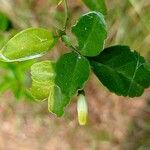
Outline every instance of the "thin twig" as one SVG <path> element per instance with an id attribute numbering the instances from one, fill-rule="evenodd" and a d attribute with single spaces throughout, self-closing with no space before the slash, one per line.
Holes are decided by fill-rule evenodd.
<path id="1" fill-rule="evenodd" d="M 64 0 L 65 12 L 65 21 L 63 30 L 66 31 L 67 25 L 68 25 L 69 17 L 69 13 L 68 4 L 67 0 Z"/>

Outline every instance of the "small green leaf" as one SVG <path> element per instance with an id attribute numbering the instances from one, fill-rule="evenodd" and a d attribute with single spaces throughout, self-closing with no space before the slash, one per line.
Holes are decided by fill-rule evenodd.
<path id="1" fill-rule="evenodd" d="M 106 15 L 107 11 L 106 7 L 105 2 L 104 0 L 82 0 L 86 5 L 87 7 L 94 11 L 98 11 L 105 15 Z"/>
<path id="2" fill-rule="evenodd" d="M 88 13 L 82 16 L 72 28 L 72 32 L 74 33 L 78 40 L 79 47 L 78 48 L 81 54 L 85 56 L 95 56 L 99 54 L 103 49 L 105 40 L 107 36 L 106 27 L 104 17 L 101 13 L 92 11 L 94 12 L 92 12 Z"/>
<path id="3" fill-rule="evenodd" d="M 49 83 L 54 81 L 55 77 L 55 62 L 51 61 L 41 61 L 43 62 L 39 62 L 32 65 L 31 68 L 32 79 L 35 81 L 45 83 Z"/>
<path id="4" fill-rule="evenodd" d="M 38 101 L 43 101 L 47 99 L 48 99 L 49 94 L 51 89 L 51 85 L 54 85 L 52 84 L 44 84 L 41 82 L 32 81 L 31 93 L 34 99 Z"/>
<path id="5" fill-rule="evenodd" d="M 0 34 L 0 50 L 6 42 L 7 41 L 7 37 L 6 37 L 2 34 Z"/>
<path id="6" fill-rule="evenodd" d="M 63 98 L 62 95 L 63 97 L 60 87 L 56 85 L 52 85 L 50 88 L 50 91 L 48 99 L 48 110 L 53 113 L 57 115 L 57 116 L 61 116 L 61 112 L 63 111 L 62 102 Z"/>
<path id="7" fill-rule="evenodd" d="M 31 66 L 35 60 L 34 61 L 32 60 L 18 63 L 12 63 L 0 62 L 1 73 L 0 86 L 0 94 L 2 94 L 8 90 L 12 92 L 16 98 L 16 100 L 21 100 L 23 96 L 24 97 L 28 98 L 27 97 L 25 94 L 27 93 L 26 90 L 27 85 L 28 87 L 29 81 L 28 70 Z"/>
<path id="8" fill-rule="evenodd" d="M 7 16 L 5 15 L 1 12 L 0 13 L 0 31 L 6 31 L 11 25 L 11 23 Z"/>
<path id="9" fill-rule="evenodd" d="M 137 52 L 133 51 L 131 51 L 129 47 L 125 46 L 123 46 L 117 45 L 119 46 L 115 46 L 107 48 L 98 56 L 97 57 L 89 58 L 90 62 L 91 65 L 93 70 L 101 82 L 111 91 L 119 95 L 133 97 L 141 96 L 144 91 L 144 89 L 149 87 L 150 85 L 150 69 L 147 65 L 143 57 L 140 56 Z"/>
<path id="10" fill-rule="evenodd" d="M 44 100 L 48 98 L 50 92 L 51 86 L 54 85 L 55 75 L 56 77 L 55 70 L 55 63 L 50 61 L 44 61 L 40 62 L 33 64 L 31 68 L 32 82 L 31 92 L 33 96 L 36 100 Z"/>
<path id="11" fill-rule="evenodd" d="M 35 58 L 42 56 L 42 55 L 53 47 L 55 43 L 55 39 L 52 32 L 42 28 L 30 28 L 20 32 L 17 34 L 7 42 L 7 44 L 3 47 L 1 51 L 1 55 L 0 55 L 2 60 L 7 62 L 22 61 L 23 61 Z"/>
<path id="12" fill-rule="evenodd" d="M 76 53 L 72 52 L 73 53 L 68 53 L 64 55 L 60 58 L 56 64 L 56 68 L 55 70 L 56 74 L 55 81 L 55 86 L 52 87 L 54 88 L 50 94 L 48 102 L 49 104 L 49 111 L 53 112 L 54 113 L 58 116 L 62 116 L 64 112 L 64 108 L 68 105 L 72 97 L 76 94 L 79 89 L 82 89 L 86 81 L 88 80 L 90 68 L 89 67 L 89 63 L 87 59 L 83 57 Z"/>

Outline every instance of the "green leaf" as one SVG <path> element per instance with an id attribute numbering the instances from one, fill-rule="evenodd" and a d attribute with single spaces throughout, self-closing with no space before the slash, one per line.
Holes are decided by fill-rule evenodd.
<path id="1" fill-rule="evenodd" d="M 62 116 L 64 112 L 64 109 L 71 99 L 77 92 L 78 90 L 83 88 L 84 84 L 87 80 L 89 76 L 89 72 L 90 68 L 89 67 L 89 63 L 87 59 L 83 57 L 76 53 L 72 52 L 73 53 L 68 53 L 62 56 L 56 63 L 48 61 L 44 61 L 37 63 L 35 63 L 31 68 L 32 82 L 31 92 L 33 96 L 35 99 L 40 101 L 45 100 L 48 98 L 48 107 L 49 111 L 54 113 L 58 116 Z"/>
<path id="2" fill-rule="evenodd" d="M 36 101 L 43 101 L 47 99 L 48 99 L 51 88 L 51 86 L 54 84 L 44 84 L 41 82 L 32 81 L 31 93 L 33 97 Z"/>
<path id="3" fill-rule="evenodd" d="M 4 35 L 0 34 L 0 49 L 1 49 L 6 41 L 6 37 Z"/>
<path id="4" fill-rule="evenodd" d="M 60 115 L 61 117 L 63 113 L 63 109 L 64 109 L 62 105 L 64 98 L 63 100 L 63 95 L 59 86 L 55 85 L 54 85 L 50 87 L 50 91 L 48 99 L 48 110 L 53 113 L 60 117 Z"/>
<path id="5" fill-rule="evenodd" d="M 94 12 L 92 12 L 88 13 L 82 16 L 72 28 L 72 32 L 74 33 L 78 40 L 79 47 L 78 48 L 81 54 L 85 56 L 95 56 L 99 54 L 103 49 L 105 40 L 107 36 L 106 27 L 104 17 L 101 13 L 92 11 Z"/>
<path id="6" fill-rule="evenodd" d="M 0 55 L 2 60 L 7 62 L 22 61 L 23 61 L 35 58 L 42 56 L 42 55 L 53 47 L 55 43 L 55 39 L 52 32 L 42 28 L 30 28 L 20 32 L 17 34 L 7 42 L 7 44 L 3 47 L 1 51 L 1 55 Z"/>
<path id="7" fill-rule="evenodd" d="M 68 53 L 64 55 L 60 58 L 56 64 L 56 68 L 55 70 L 56 74 L 55 81 L 55 86 L 51 87 L 52 89 L 48 100 L 49 108 L 48 106 L 49 111 L 54 113 L 58 116 L 62 116 L 64 112 L 64 109 L 70 101 L 72 97 L 76 94 L 79 89 L 82 89 L 85 83 L 88 79 L 90 70 L 89 65 L 89 63 L 87 59 L 83 57 L 76 53 L 72 52 L 73 53 Z"/>
<path id="8" fill-rule="evenodd" d="M 32 60 L 18 63 L 12 63 L 0 62 L 1 73 L 0 84 L 0 95 L 9 90 L 10 91 L 13 93 L 16 99 L 17 100 L 21 100 L 22 97 L 28 98 L 27 97 L 25 94 L 27 93 L 25 89 L 28 87 L 29 81 L 28 71 L 31 66 L 35 60 L 30 61 Z M 28 97 L 29 99 L 29 96 Z"/>
<path id="9" fill-rule="evenodd" d="M 55 63 L 50 61 L 44 61 L 40 62 L 33 64 L 31 68 L 32 82 L 31 92 L 33 96 L 36 100 L 40 100 L 41 101 L 47 99 L 49 96 L 50 90 L 52 85 L 54 85 L 54 80 L 56 75 L 55 72 Z"/>
<path id="10" fill-rule="evenodd" d="M 7 16 L 5 16 L 1 11 L 0 13 L 0 31 L 6 31 L 11 25 L 11 23 Z"/>
<path id="11" fill-rule="evenodd" d="M 104 0 L 82 0 L 88 8 L 89 8 L 94 11 L 98 11 L 105 15 L 106 15 L 107 11 L 106 7 L 105 2 Z"/>
<path id="12" fill-rule="evenodd" d="M 117 45 L 119 46 L 115 46 L 107 48 L 98 56 L 97 57 L 89 58 L 90 62 L 91 65 L 93 70 L 99 79 L 103 84 L 105 86 L 111 91 L 119 95 L 133 97 L 141 96 L 144 91 L 144 89 L 149 87 L 150 85 L 150 69 L 147 65 L 143 57 L 140 56 L 137 52 L 133 51 L 131 51 L 129 47 L 125 46 L 123 46 Z"/>

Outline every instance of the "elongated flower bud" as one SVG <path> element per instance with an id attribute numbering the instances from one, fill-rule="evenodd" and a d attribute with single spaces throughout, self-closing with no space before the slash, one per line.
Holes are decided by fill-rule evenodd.
<path id="1" fill-rule="evenodd" d="M 77 105 L 78 119 L 79 124 L 81 125 L 85 125 L 87 121 L 88 109 L 87 103 L 84 95 L 80 94 L 78 98 Z"/>

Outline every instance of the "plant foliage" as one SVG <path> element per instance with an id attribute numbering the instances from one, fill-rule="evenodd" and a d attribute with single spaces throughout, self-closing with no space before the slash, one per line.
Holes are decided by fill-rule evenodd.
<path id="1" fill-rule="evenodd" d="M 74 46 L 66 32 L 68 17 L 68 13 L 67 0 L 63 0 L 65 1 L 66 16 L 65 25 L 63 29 L 57 31 L 57 34 L 50 30 L 39 28 L 29 28 L 18 33 L 3 46 L 0 52 L 0 56 L 1 60 L 10 64 L 13 62 L 18 62 L 37 58 L 48 52 L 55 45 L 57 40 L 60 38 L 71 51 L 61 56 L 57 61 L 49 60 L 45 60 L 40 62 L 34 63 L 31 67 L 32 85 L 30 90 L 35 100 L 39 101 L 48 100 L 48 110 L 60 117 L 63 115 L 66 107 L 70 102 L 73 97 L 79 95 L 78 110 L 79 122 L 85 124 L 86 115 L 83 115 L 82 109 L 87 111 L 87 104 L 85 101 L 84 94 L 80 95 L 80 93 L 84 93 L 84 86 L 90 75 L 90 71 L 93 71 L 101 82 L 106 87 L 112 92 L 117 94 L 117 95 L 133 97 L 141 96 L 146 88 L 150 87 L 150 68 L 144 58 L 140 54 L 135 51 L 133 51 L 127 46 L 118 45 L 106 48 L 105 48 L 105 41 L 107 37 L 107 30 L 105 20 L 106 8 L 104 0 L 99 1 L 97 0 L 82 0 L 92 11 L 81 16 L 72 27 L 72 32 L 75 36 L 79 44 Z"/>

